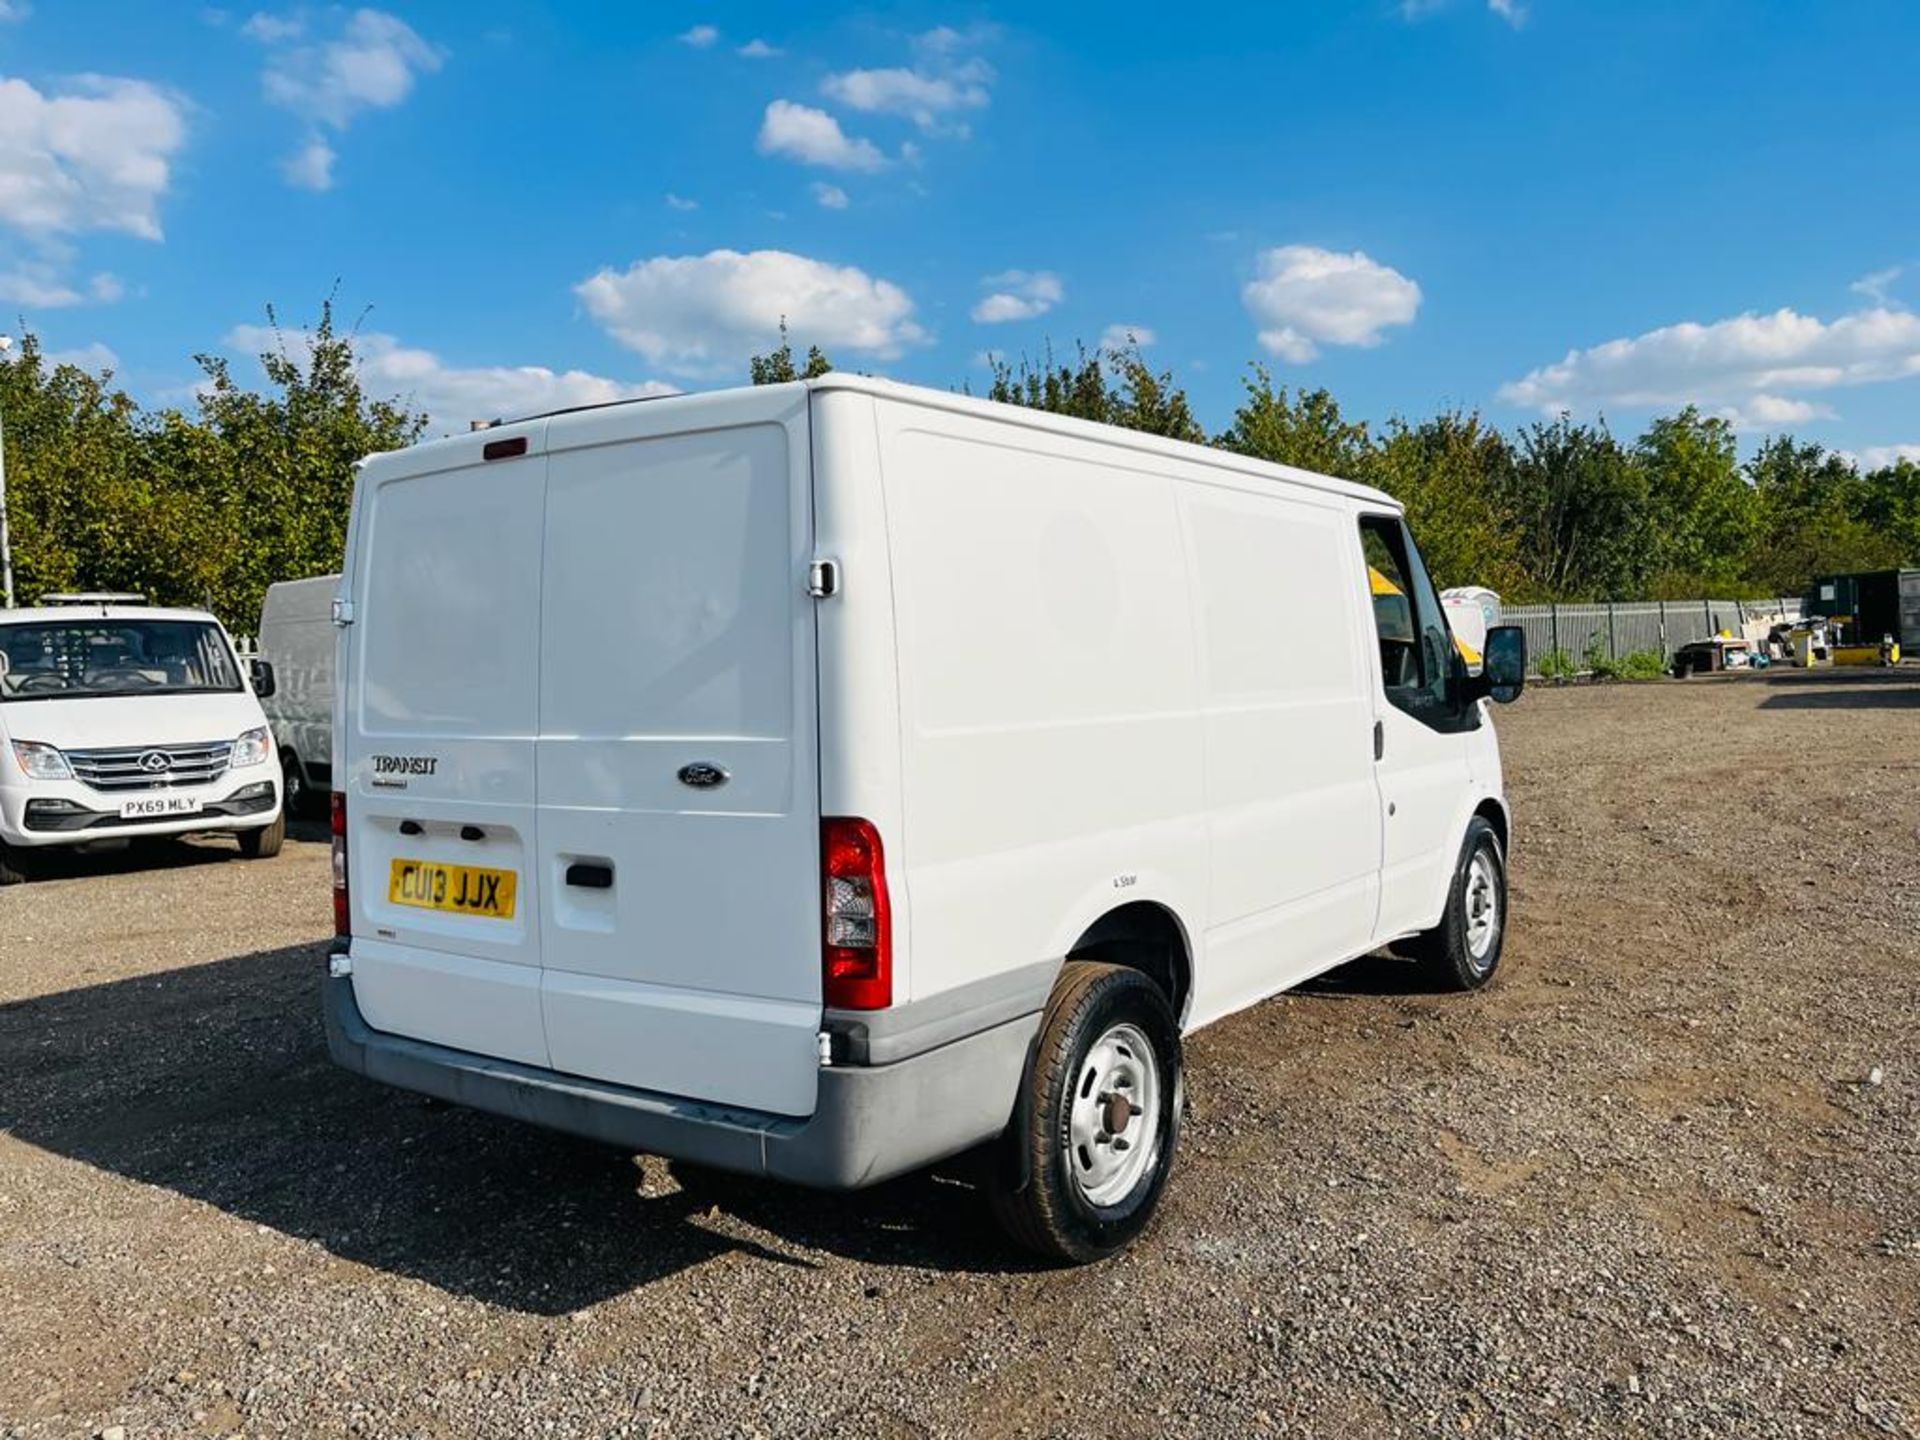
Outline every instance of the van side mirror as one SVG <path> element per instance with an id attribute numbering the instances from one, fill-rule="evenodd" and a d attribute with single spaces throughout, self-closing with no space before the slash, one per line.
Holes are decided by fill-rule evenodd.
<path id="1" fill-rule="evenodd" d="M 1516 625 L 1500 625 L 1487 631 L 1480 684 L 1486 695 L 1497 703 L 1509 703 L 1518 697 L 1524 688 L 1527 665 L 1527 643 L 1524 629 Z"/>
<path id="2" fill-rule="evenodd" d="M 250 662 L 250 678 L 252 691 L 259 698 L 266 698 L 275 694 L 276 684 L 273 666 L 269 661 L 255 659 Z"/>

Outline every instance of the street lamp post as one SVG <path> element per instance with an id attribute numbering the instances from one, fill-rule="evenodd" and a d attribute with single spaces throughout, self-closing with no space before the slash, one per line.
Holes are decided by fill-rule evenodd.
<path id="1" fill-rule="evenodd" d="M 5 468 L 4 421 L 0 416 L 0 608 L 13 609 L 15 604 L 14 582 L 8 522 Z M 14 341 L 10 335 L 0 334 L 0 361 L 10 350 Z"/>

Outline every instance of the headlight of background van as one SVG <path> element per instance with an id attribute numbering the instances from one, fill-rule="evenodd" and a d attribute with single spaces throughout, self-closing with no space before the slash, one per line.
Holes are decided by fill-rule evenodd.
<path id="1" fill-rule="evenodd" d="M 238 737 L 231 754 L 230 767 L 235 769 L 262 763 L 268 758 L 270 743 L 269 731 L 265 728 L 253 728 Z"/>
<path id="2" fill-rule="evenodd" d="M 54 746 L 38 742 L 16 740 L 11 743 L 14 757 L 22 772 L 30 779 L 43 780 L 60 780 L 72 778 L 72 772 L 62 752 Z"/>

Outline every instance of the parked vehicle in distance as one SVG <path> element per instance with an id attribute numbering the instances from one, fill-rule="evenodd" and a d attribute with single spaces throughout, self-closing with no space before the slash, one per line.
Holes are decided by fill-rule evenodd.
<path id="1" fill-rule="evenodd" d="M 1502 608 L 1498 593 L 1484 586 L 1452 587 L 1441 592 L 1441 603 L 1471 675 L 1479 672 L 1487 634 L 1502 623 Z"/>
<path id="2" fill-rule="evenodd" d="M 255 859 L 278 854 L 285 832 L 270 730 L 228 636 L 215 617 L 201 611 L 146 608 L 135 595 L 49 596 L 43 607 L 0 611 L 0 843 L 0 884 L 26 879 L 34 856 L 54 847 L 105 848 L 143 837 L 226 831 L 235 835 L 244 855 Z M 271 691 L 270 672 L 260 673 L 260 689 Z"/>
<path id="3" fill-rule="evenodd" d="M 324 991 L 330 1051 L 340 1064 L 390 1083 L 638 1150 L 830 1188 L 858 1188 L 992 1141 L 992 1204 L 1012 1235 L 1044 1255 L 1077 1263 L 1112 1253 L 1140 1233 L 1165 1187 L 1181 1123 L 1182 1035 L 1383 945 L 1403 946 L 1445 988 L 1484 985 L 1502 956 L 1509 821 L 1486 699 L 1517 695 L 1526 665 L 1518 628 L 1490 632 L 1482 677 L 1469 677 L 1397 503 L 1372 489 L 1207 448 L 838 372 L 809 382 L 601 406 L 447 438 L 363 462 L 347 542 L 334 798 L 336 942 Z M 1372 605 L 1369 571 L 1385 576 L 1403 603 Z"/>
<path id="4" fill-rule="evenodd" d="M 257 638 L 260 657 L 271 665 L 276 683 L 263 703 L 279 753 L 287 811 L 296 816 L 319 812 L 331 787 L 332 741 L 336 631 L 331 622 L 331 607 L 338 588 L 339 574 L 275 583 L 264 596 Z"/>

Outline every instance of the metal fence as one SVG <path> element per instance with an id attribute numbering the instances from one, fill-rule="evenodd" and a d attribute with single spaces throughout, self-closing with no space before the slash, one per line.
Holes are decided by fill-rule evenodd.
<path id="1" fill-rule="evenodd" d="M 1667 659 L 1686 644 L 1719 634 L 1723 630 L 1751 639 L 1762 639 L 1771 624 L 1800 617 L 1800 601 L 1779 598 L 1741 601 L 1712 599 L 1503 606 L 1502 622 L 1522 626 L 1527 636 L 1530 668 L 1537 674 L 1540 657 L 1552 649 L 1564 652 L 1578 671 L 1588 670 L 1588 653 L 1595 651 L 1613 661 L 1636 651 L 1657 651 Z"/>

